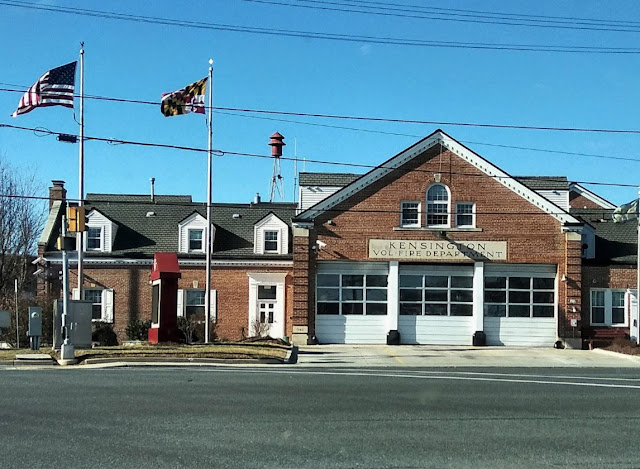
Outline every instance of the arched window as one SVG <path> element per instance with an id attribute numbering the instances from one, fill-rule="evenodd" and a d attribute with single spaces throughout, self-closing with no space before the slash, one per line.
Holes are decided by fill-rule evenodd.
<path id="1" fill-rule="evenodd" d="M 447 187 L 441 184 L 435 184 L 428 189 L 427 194 L 427 206 L 426 221 L 427 227 L 450 227 L 449 216 L 449 191 Z"/>

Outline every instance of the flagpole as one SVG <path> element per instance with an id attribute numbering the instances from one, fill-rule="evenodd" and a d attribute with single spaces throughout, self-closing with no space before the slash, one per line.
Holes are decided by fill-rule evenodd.
<path id="1" fill-rule="evenodd" d="M 211 227 L 212 223 L 211 216 L 212 186 L 212 147 L 213 137 L 212 116 L 213 94 L 213 59 L 209 59 L 209 73 L 208 78 L 209 86 L 208 109 L 208 141 L 207 164 L 207 217 L 206 240 L 206 283 L 205 306 L 205 343 L 210 343 L 210 338 L 211 299 L 211 258 L 212 238 Z"/>
<path id="2" fill-rule="evenodd" d="M 84 127 L 84 42 L 81 42 L 80 59 L 80 80 L 79 103 L 79 178 L 78 193 L 79 205 L 81 208 L 84 204 Z M 83 300 L 83 241 L 84 233 L 80 231 L 77 235 L 78 269 L 77 267 L 78 281 L 78 299 Z"/>

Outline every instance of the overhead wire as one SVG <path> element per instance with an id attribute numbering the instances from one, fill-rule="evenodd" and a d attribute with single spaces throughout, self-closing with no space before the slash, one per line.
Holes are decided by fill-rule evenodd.
<path id="1" fill-rule="evenodd" d="M 469 42 L 429 40 L 339 33 L 333 33 L 258 27 L 184 20 L 140 15 L 135 15 L 109 11 L 41 4 L 14 0 L 1 0 L 0 5 L 67 14 L 108 19 L 191 28 L 266 35 L 351 42 L 424 47 L 431 47 L 480 50 L 492 50 L 569 53 L 606 54 L 640 54 L 640 48 L 589 46 L 544 45 Z"/>
<path id="2" fill-rule="evenodd" d="M 151 147 L 180 150 L 203 153 L 209 152 L 206 148 L 201 148 L 178 145 L 156 143 L 90 136 L 84 136 L 85 141 L 95 141 L 119 144 L 123 144 L 146 147 Z M 379 169 L 388 169 L 393 171 L 406 172 L 421 172 L 432 174 L 433 171 L 418 169 L 405 169 L 381 165 L 372 165 L 360 163 L 341 162 L 306 158 L 304 159 L 308 163 L 321 164 L 333 166 L 338 166 L 351 167 L 370 170 Z M 266 159 L 273 159 L 273 155 L 268 155 L 245 152 L 240 152 L 217 149 L 213 149 L 213 154 L 217 156 L 231 155 L 236 156 Z M 518 177 L 509 175 L 505 176 L 450 171 L 446 174 L 463 176 L 495 178 L 500 179 L 518 179 Z M 631 184 L 600 182 L 598 181 L 570 181 L 578 184 L 607 186 L 618 187 L 637 187 L 637 185 Z M 0 128 L 6 128 L 18 130 L 31 131 L 37 130 L 33 128 L 0 123 Z M 299 157 L 294 158 L 281 156 L 280 159 L 287 161 L 300 161 Z M 46 133 L 53 135 L 58 135 L 61 133 L 46 129 Z M 45 132 L 45 130 L 37 129 L 41 132 Z M 544 177 L 537 177 L 537 179 L 544 179 Z"/>
<path id="3" fill-rule="evenodd" d="M 245 2 L 328 11 L 363 14 L 387 17 L 395 17 L 415 19 L 426 19 L 440 21 L 483 24 L 488 25 L 514 26 L 559 29 L 597 31 L 638 33 L 640 30 L 638 26 L 629 25 L 625 27 L 608 25 L 598 25 L 585 22 L 574 22 L 570 24 L 566 22 L 520 18 L 520 19 L 502 17 L 495 15 L 483 15 L 475 14 L 427 12 L 423 10 L 400 8 L 361 5 L 335 1 L 303 0 L 296 2 L 281 0 L 244 0 Z"/>
<path id="4" fill-rule="evenodd" d="M 316 118 L 340 120 L 348 120 L 391 123 L 425 125 L 452 126 L 522 130 L 598 133 L 627 134 L 640 135 L 640 129 L 618 129 L 571 127 L 537 126 L 510 124 L 499 124 L 472 122 L 440 121 L 366 116 L 317 113 L 271 110 L 251 108 L 244 108 L 213 106 L 213 111 L 225 111 L 260 114 L 277 115 Z M 108 97 L 93 95 L 84 95 L 85 99 L 152 105 L 157 106 L 159 102 Z M 0 88 L 0 91 L 15 92 L 25 92 L 17 89 Z M 202 107 L 208 110 L 208 105 Z"/>

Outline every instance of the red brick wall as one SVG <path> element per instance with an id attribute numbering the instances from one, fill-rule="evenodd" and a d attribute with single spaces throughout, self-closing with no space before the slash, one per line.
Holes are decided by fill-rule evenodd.
<path id="1" fill-rule="evenodd" d="M 590 289 L 595 288 L 626 289 L 636 289 L 637 283 L 637 270 L 635 266 L 631 265 L 609 266 L 598 266 L 586 265 L 582 267 L 583 288 L 582 295 L 582 302 L 584 306 L 584 313 L 582 319 L 584 325 L 590 325 Z"/>
<path id="2" fill-rule="evenodd" d="M 569 192 L 569 199 L 570 207 L 580 209 L 584 208 L 593 209 L 598 209 L 603 207 L 581 195 L 577 194 L 574 192 Z"/>
<path id="3" fill-rule="evenodd" d="M 451 192 L 451 206 L 453 211 L 456 201 L 476 202 L 476 226 L 482 228 L 482 232 L 458 231 L 446 231 L 446 239 L 454 241 L 506 241 L 508 252 L 507 262 L 557 264 L 560 277 L 563 273 L 572 280 L 559 288 L 560 329 L 562 334 L 569 319 L 566 313 L 568 297 L 574 299 L 578 317 L 580 313 L 580 241 L 568 242 L 559 222 L 511 190 L 446 149 L 441 155 L 437 150 L 415 158 L 402 169 L 396 171 L 340 204 L 335 209 L 316 220 L 316 227 L 309 240 L 309 245 L 314 246 L 315 236 L 327 245 L 317 255 L 317 260 L 367 260 L 369 239 L 443 240 L 437 231 L 423 230 L 393 230 L 400 225 L 400 201 L 417 200 L 421 202 L 422 226 L 425 226 L 426 190 L 435 182 L 434 173 L 441 173 L 441 183 L 446 184 Z M 309 317 L 314 315 L 311 307 Z M 463 259 L 456 262 L 471 262 Z"/>
<path id="4" fill-rule="evenodd" d="M 221 268 L 213 267 L 211 280 L 212 288 L 217 290 L 217 322 L 215 332 L 219 338 L 230 340 L 238 340 L 247 335 L 249 298 L 249 272 L 284 272 L 288 274 L 285 281 L 285 335 L 291 336 L 293 301 L 293 280 L 291 268 L 241 267 L 227 267 Z M 84 266 L 85 287 L 96 287 L 114 289 L 114 320 L 113 327 L 120 341 L 126 340 L 125 329 L 132 319 L 151 319 L 151 287 L 149 283 L 151 268 L 144 266 L 114 267 L 104 266 L 98 267 Z M 181 267 L 180 289 L 194 288 L 194 281 L 198 281 L 197 288 L 205 288 L 205 270 L 201 267 Z M 77 271 L 72 271 L 69 282 L 73 288 L 77 282 Z"/>

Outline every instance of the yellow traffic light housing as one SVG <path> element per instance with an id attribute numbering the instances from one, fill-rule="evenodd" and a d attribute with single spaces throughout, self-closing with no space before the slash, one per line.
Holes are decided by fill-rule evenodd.
<path id="1" fill-rule="evenodd" d="M 68 231 L 73 232 L 83 232 L 86 230 L 85 221 L 86 223 L 85 212 L 85 208 L 80 206 L 71 206 L 67 208 Z"/>

